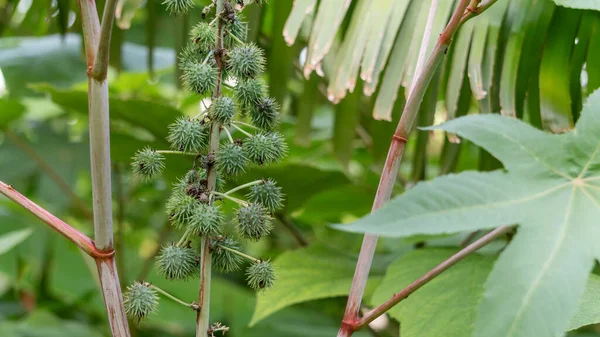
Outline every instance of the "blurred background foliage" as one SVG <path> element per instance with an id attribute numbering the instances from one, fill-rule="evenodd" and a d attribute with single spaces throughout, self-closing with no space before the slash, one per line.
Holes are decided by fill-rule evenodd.
<path id="1" fill-rule="evenodd" d="M 250 6 L 243 10 L 249 22 L 248 38 L 267 50 L 267 79 L 272 95 L 282 104 L 283 118 L 281 129 L 290 143 L 290 155 L 284 162 L 268 168 L 254 168 L 237 184 L 268 176 L 278 181 L 287 194 L 286 209 L 277 215 L 275 234 L 259 243 L 247 243 L 245 249 L 253 255 L 276 260 L 281 287 L 256 296 L 245 287 L 243 273 L 219 276 L 213 284 L 211 317 L 231 327 L 229 336 L 333 336 L 338 329 L 362 237 L 330 230 L 328 223 L 348 223 L 369 212 L 391 136 L 405 101 L 405 93 L 411 84 L 430 0 L 419 1 L 399 0 L 273 0 L 266 7 Z M 92 233 L 85 63 L 76 0 L 0 0 L 0 178 L 85 233 Z M 536 127 L 559 133 L 572 127 L 586 95 L 600 86 L 600 12 L 559 7 L 549 0 L 500 0 L 491 10 L 461 28 L 425 98 L 418 123 L 421 127 L 469 113 L 503 113 L 524 119 Z M 111 48 L 110 97 L 114 206 L 119 270 L 124 284 L 144 278 L 187 300 L 196 298 L 198 282 L 167 282 L 152 271 L 153 257 L 160 245 L 177 239 L 167 222 L 164 206 L 171 184 L 190 167 L 189 159 L 169 157 L 163 180 L 144 184 L 130 174 L 130 157 L 146 145 L 166 150 L 166 126 L 179 116 L 196 114 L 201 105 L 197 98 L 181 91 L 175 56 L 186 42 L 188 29 L 202 18 L 200 8 L 209 2 L 197 0 L 198 8 L 186 16 L 170 17 L 157 0 L 120 0 Z M 6 199 L 0 199 L 0 238 L 8 249 L 0 250 L 0 336 L 107 336 L 108 330 L 93 263 L 73 246 Z M 424 179 L 466 169 L 492 170 L 501 166 L 491 155 L 452 135 L 416 131 L 412 136 L 397 181 L 396 194 Z M 381 302 L 379 284 L 390 262 L 416 248 L 459 245 L 466 233 L 445 237 L 420 237 L 407 240 L 381 239 L 365 302 Z M 131 322 L 135 336 L 192 336 L 195 313 L 163 300 L 158 314 L 139 324 Z M 454 0 L 441 0 L 431 45 L 451 14 Z M 358 334 L 398 335 L 398 323 L 383 322 L 383 329 Z M 586 327 L 578 336 L 600 336 L 600 328 Z M 96 0 L 101 12 L 104 1 Z"/>

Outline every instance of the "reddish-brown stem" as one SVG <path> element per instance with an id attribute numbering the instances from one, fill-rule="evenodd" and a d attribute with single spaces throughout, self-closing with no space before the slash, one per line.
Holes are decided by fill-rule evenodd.
<path id="1" fill-rule="evenodd" d="M 15 190 L 13 186 L 0 181 L 0 193 L 1 193 L 22 207 L 47 224 L 59 233 L 72 242 L 89 255 L 96 258 L 113 256 L 113 251 L 103 252 L 98 250 L 95 246 L 94 242 L 87 236 L 58 218 L 23 195 Z"/>
<path id="2" fill-rule="evenodd" d="M 365 326 L 416 291 L 417 290 L 440 274 L 465 258 L 469 255 L 491 242 L 508 231 L 512 227 L 506 226 L 501 226 L 461 250 L 410 284 L 401 291 L 395 294 L 387 301 L 369 312 L 363 317 L 348 325 L 355 331 Z"/>
<path id="3" fill-rule="evenodd" d="M 372 212 L 380 208 L 390 199 L 402 157 L 404 152 L 406 141 L 414 125 L 420 105 L 430 82 L 438 67 L 441 63 L 455 33 L 466 18 L 472 17 L 473 13 L 466 11 L 467 6 L 474 0 L 460 0 L 450 20 L 444 30 L 440 35 L 433 50 L 421 72 L 417 74 L 402 115 L 392 139 L 373 205 Z M 355 326 L 368 276 L 378 239 L 376 235 L 366 234 L 364 237 L 348 299 L 341 327 L 338 333 L 338 337 L 348 337 L 352 335 L 353 329 L 348 328 Z"/>
<path id="4" fill-rule="evenodd" d="M 130 335 L 127 318 L 125 311 L 122 305 L 122 296 L 117 269 L 114 256 L 111 256 L 106 258 L 97 258 L 96 261 L 104 302 L 105 302 L 110 326 L 113 337 L 126 337 Z"/>

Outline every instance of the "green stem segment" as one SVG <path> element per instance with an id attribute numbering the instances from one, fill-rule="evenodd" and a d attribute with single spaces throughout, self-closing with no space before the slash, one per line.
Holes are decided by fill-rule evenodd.
<path id="1" fill-rule="evenodd" d="M 238 41 L 238 43 L 243 45 L 245 43 L 242 41 L 233 34 L 232 32 L 228 31 L 228 36 L 233 38 L 237 43 Z"/>
<path id="2" fill-rule="evenodd" d="M 229 140 L 233 145 L 234 141 L 230 132 L 227 128 L 223 127 L 223 132 L 224 130 Z"/>
<path id="3" fill-rule="evenodd" d="M 187 152 L 171 150 L 157 150 L 154 152 L 161 154 L 172 154 L 190 156 L 196 156 L 199 154 L 195 153 Z"/>
<path id="4" fill-rule="evenodd" d="M 191 233 L 191 231 L 190 229 L 186 229 L 186 230 L 181 238 L 178 242 L 176 246 L 180 247 L 181 246 L 186 242 L 188 238 Z"/>
<path id="5" fill-rule="evenodd" d="M 202 242 L 201 249 L 201 277 L 198 302 L 200 307 L 197 313 L 196 330 L 196 337 L 208 337 L 210 326 L 210 298 L 212 259 L 211 244 L 211 238 L 205 237 Z M 216 33 L 217 41 L 216 50 L 224 50 L 223 37 L 224 28 L 223 19 L 221 16 L 224 11 L 224 0 L 216 0 L 216 11 L 217 29 Z M 218 152 L 220 139 L 220 125 L 216 122 L 212 122 L 210 127 L 209 150 L 209 154 L 215 154 Z M 213 95 L 213 101 L 221 96 L 223 80 L 223 71 L 224 63 L 222 57 L 223 53 L 219 53 L 216 58 L 218 69 L 217 85 Z M 207 188 L 209 192 L 215 191 L 216 187 L 217 171 L 215 165 L 210 165 L 207 169 Z"/>
<path id="6" fill-rule="evenodd" d="M 253 262 L 260 262 L 260 260 L 251 256 L 234 249 L 219 244 L 219 246 L 220 248 L 228 251 L 238 255 L 247 259 Z"/>
<path id="7" fill-rule="evenodd" d="M 160 288 L 154 285 L 150 285 L 150 287 L 166 297 L 172 300 L 177 303 L 181 304 L 187 307 L 197 310 L 199 309 L 199 306 L 193 303 L 188 303 L 179 299 L 176 297 L 167 292 Z"/>
<path id="8" fill-rule="evenodd" d="M 224 198 L 228 199 L 237 203 L 240 205 L 244 206 L 248 205 L 248 202 L 245 201 L 237 198 L 232 197 L 225 193 L 222 193 L 214 191 L 210 193 L 213 195 L 220 196 Z"/>
<path id="9" fill-rule="evenodd" d="M 249 123 L 244 122 L 240 121 L 234 121 L 231 123 L 236 124 L 237 124 L 245 126 L 258 130 L 260 130 L 260 128 Z"/>
<path id="10" fill-rule="evenodd" d="M 233 127 L 245 135 L 249 137 L 253 137 L 251 136 L 253 135 L 244 130 L 240 127 L 234 124 L 232 124 Z"/>
<path id="11" fill-rule="evenodd" d="M 224 193 L 225 195 L 229 195 L 240 190 L 256 185 L 257 185 L 263 182 L 263 180 L 256 180 L 242 185 L 240 185 Z"/>

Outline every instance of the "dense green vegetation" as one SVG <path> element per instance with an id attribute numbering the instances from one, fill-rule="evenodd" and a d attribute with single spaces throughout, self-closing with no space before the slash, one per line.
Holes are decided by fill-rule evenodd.
<path id="1" fill-rule="evenodd" d="M 238 243 L 222 238 L 209 243 L 222 254 L 232 247 L 253 261 L 239 260 L 235 253 L 213 263 L 209 322 L 227 325 L 227 336 L 335 336 L 340 326 L 364 233 L 380 235 L 362 302 L 362 316 L 474 241 L 479 243 L 492 233 L 491 242 L 433 279 L 354 336 L 436 337 L 441 336 L 513 337 L 600 336 L 600 249 L 600 184 L 600 7 L 595 0 L 501 0 L 460 27 L 428 85 L 415 125 L 422 128 L 411 131 L 389 204 L 369 216 L 391 140 L 415 80 L 424 68 L 418 63 L 421 49 L 431 54 L 460 0 L 305 0 L 229 1 L 237 9 L 224 38 L 227 64 L 221 71 L 239 79 L 224 83 L 218 112 L 206 97 L 215 96 L 218 46 L 214 33 L 216 2 L 205 0 L 186 1 L 118 0 L 112 37 L 108 78 L 115 258 L 123 291 L 130 285 L 129 304 L 154 286 L 182 300 L 187 306 L 162 297 L 155 313 L 140 312 L 139 302 L 129 305 L 131 336 L 193 336 L 198 308 L 200 238 L 187 245 L 182 236 L 231 235 Z M 76 0 L 37 1 L 0 0 L 0 180 L 85 234 L 94 237 L 86 63 L 80 11 Z M 110 330 L 94 260 L 7 198 L 0 197 L 0 336 L 109 336 Z M 197 197 L 223 194 L 249 182 L 248 188 L 234 191 L 216 202 L 200 202 L 203 216 L 214 210 L 220 215 L 191 222 L 180 210 L 190 188 L 209 180 Z M 209 127 L 191 124 L 216 121 L 230 131 L 220 133 L 221 149 L 214 164 L 221 175 L 210 184 Z M 260 138 L 244 134 L 279 135 L 277 151 L 267 151 L 270 139 L 249 149 L 247 140 Z M 163 247 L 185 251 L 188 262 L 173 269 Z M 437 4 L 428 44 L 422 48 L 432 1 Z M 202 153 L 203 157 L 159 154 L 146 149 Z M 262 83 L 269 86 L 254 98 L 245 94 Z M 190 12 L 171 16 L 175 3 Z M 193 63 L 181 56 L 197 52 Z M 101 14 L 106 1 L 95 0 Z"/>

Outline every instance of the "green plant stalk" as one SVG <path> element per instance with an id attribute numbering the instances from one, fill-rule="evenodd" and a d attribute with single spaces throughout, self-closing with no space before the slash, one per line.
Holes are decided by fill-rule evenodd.
<path id="1" fill-rule="evenodd" d="M 189 156 L 195 156 L 199 155 L 197 153 L 187 152 L 172 150 L 157 150 L 154 152 L 161 154 L 173 154 Z"/>
<path id="2" fill-rule="evenodd" d="M 249 137 L 252 137 L 252 135 L 246 131 L 242 129 L 242 128 L 235 124 L 232 124 L 233 127 L 245 135 Z"/>
<path id="3" fill-rule="evenodd" d="M 262 180 L 256 180 L 242 185 L 240 185 L 224 193 L 225 195 L 229 195 L 240 190 L 262 183 Z"/>
<path id="4" fill-rule="evenodd" d="M 228 251 L 238 255 L 247 259 L 253 262 L 260 262 L 260 260 L 251 256 L 234 249 L 218 244 L 220 248 Z"/>
<path id="5" fill-rule="evenodd" d="M 260 130 L 261 129 L 251 124 L 245 122 L 239 121 L 234 121 L 236 120 L 232 121 L 233 124 L 237 124 L 245 126 L 258 130 Z"/>
<path id="6" fill-rule="evenodd" d="M 472 0 L 460 0 L 449 22 L 440 36 L 433 50 L 421 72 L 417 74 L 402 115 L 392 139 L 373 205 L 372 212 L 380 208 L 390 199 L 398 172 L 400 162 L 403 155 L 408 137 L 414 125 L 419 109 L 427 88 L 438 67 L 442 61 L 452 38 L 462 23 L 474 16 L 476 11 L 466 11 Z M 358 315 L 378 239 L 376 235 L 365 234 L 354 275 L 343 320 L 337 337 L 350 337 L 358 327 L 359 319 Z"/>
<path id="7" fill-rule="evenodd" d="M 247 206 L 248 204 L 249 203 L 245 201 L 240 199 L 229 196 L 227 193 L 222 193 L 214 191 L 210 193 L 213 195 L 220 196 L 227 199 L 237 203 L 238 204 L 242 206 Z"/>
<path id="8" fill-rule="evenodd" d="M 232 143 L 233 145 L 234 141 L 233 138 L 229 130 L 225 127 L 224 126 L 223 130 L 226 134 L 231 144 Z"/>
<path id="9" fill-rule="evenodd" d="M 200 307 L 197 312 L 196 331 L 196 337 L 208 337 L 210 325 L 210 296 L 212 263 L 211 238 L 207 236 L 203 240 L 201 246 L 201 277 L 198 302 Z M 222 59 L 223 43 L 223 34 L 224 26 L 221 14 L 224 10 L 224 0 L 216 0 L 217 37 L 216 56 L 218 68 L 217 86 L 213 95 L 213 100 L 221 96 L 221 88 L 223 80 L 222 76 L 224 63 Z M 220 125 L 216 122 L 212 122 L 210 127 L 209 150 L 209 154 L 215 155 L 218 152 L 220 139 Z M 216 186 L 217 170 L 214 164 L 208 167 L 207 172 L 207 188 L 209 192 L 214 191 Z"/>
<path id="10" fill-rule="evenodd" d="M 176 297 L 167 292 L 160 288 L 154 285 L 150 285 L 150 287 L 166 297 L 174 301 L 175 302 L 198 311 L 199 306 L 193 303 L 188 303 L 179 299 Z"/>
<path id="11" fill-rule="evenodd" d="M 94 0 L 78 0 L 79 4 L 88 69 L 88 97 L 91 171 L 93 206 L 95 247 L 100 251 L 106 253 L 106 257 L 95 258 L 104 300 L 113 337 L 129 337 L 130 333 L 124 308 L 122 294 L 114 256 L 113 239 L 110 144 L 108 86 L 107 75 L 110 50 L 110 41 L 117 0 L 107 0 L 101 25 L 100 25 Z"/>

